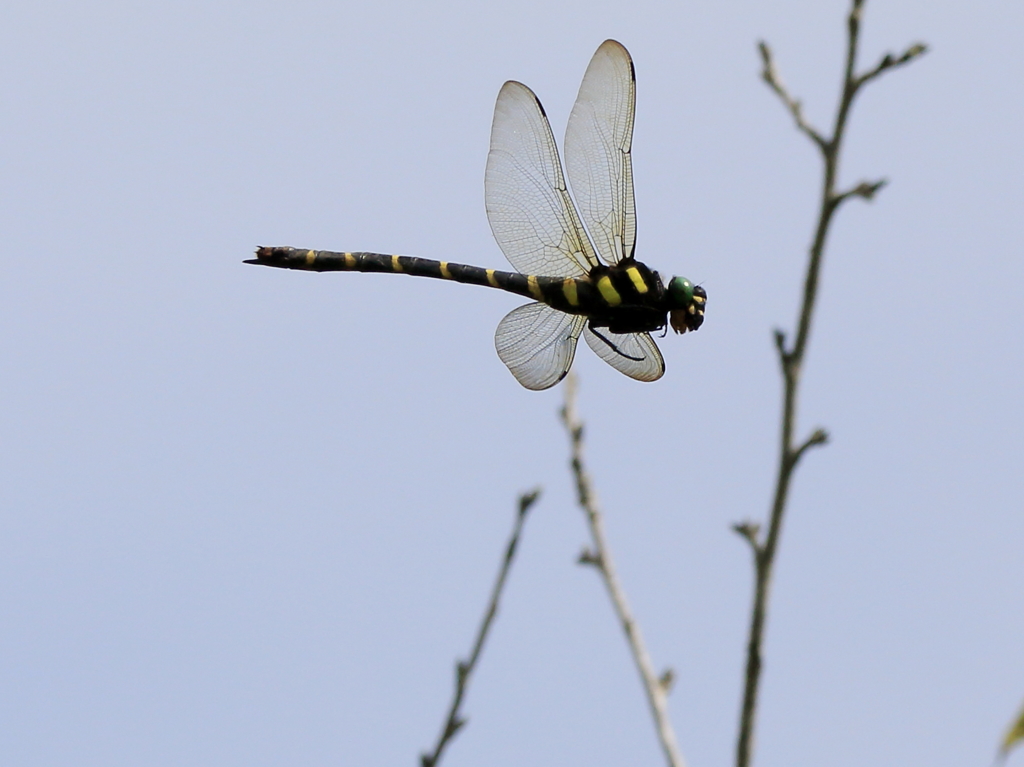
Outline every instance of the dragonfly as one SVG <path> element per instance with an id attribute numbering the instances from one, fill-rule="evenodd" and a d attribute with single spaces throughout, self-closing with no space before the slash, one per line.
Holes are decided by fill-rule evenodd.
<path id="1" fill-rule="evenodd" d="M 696 331 L 703 323 L 707 298 L 706 291 L 686 278 L 672 277 L 666 286 L 658 273 L 635 259 L 636 221 L 631 151 L 635 109 L 635 70 L 627 49 L 617 41 L 607 40 L 598 48 L 587 69 L 567 124 L 564 146 L 567 172 L 575 202 L 570 196 L 554 136 L 542 104 L 532 90 L 516 80 L 504 83 L 495 105 L 485 177 L 486 212 L 494 238 L 515 272 L 401 255 L 262 247 L 245 263 L 312 271 L 391 272 L 498 288 L 533 300 L 513 310 L 500 321 L 494 337 L 497 354 L 521 385 L 530 390 L 545 390 L 562 380 L 571 368 L 580 335 L 601 360 L 633 379 L 649 382 L 663 377 L 666 363 L 650 333 Z"/>

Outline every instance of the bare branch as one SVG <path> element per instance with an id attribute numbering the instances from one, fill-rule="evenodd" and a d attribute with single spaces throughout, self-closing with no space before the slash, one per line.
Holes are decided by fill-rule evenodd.
<path id="1" fill-rule="evenodd" d="M 733 524 L 732 529 L 749 543 L 755 558 L 759 557 L 761 552 L 761 545 L 758 539 L 760 527 L 760 524 L 748 521 L 746 522 Z"/>
<path id="2" fill-rule="evenodd" d="M 865 72 L 856 78 L 856 84 L 858 88 L 888 70 L 907 64 L 927 52 L 929 48 L 923 43 L 916 43 L 907 48 L 901 56 L 895 57 L 890 53 L 885 54 L 875 67 Z"/>
<path id="3" fill-rule="evenodd" d="M 762 59 L 763 66 L 761 75 L 763 79 L 780 98 L 792 116 L 798 128 L 808 136 L 824 153 L 827 149 L 827 145 L 820 133 L 807 122 L 803 114 L 801 102 L 790 95 L 781 80 L 776 69 L 772 53 L 766 42 L 760 41 L 758 46 Z"/>
<path id="4" fill-rule="evenodd" d="M 789 379 L 793 370 L 793 353 L 786 348 L 786 336 L 785 332 L 777 328 L 773 334 L 775 346 L 778 354 L 780 369 L 784 379 Z"/>
<path id="5" fill-rule="evenodd" d="M 839 157 L 850 108 L 860 87 L 885 71 L 909 62 L 927 51 L 923 44 L 915 44 L 899 57 L 885 56 L 877 66 L 860 76 L 855 75 L 857 50 L 864 0 L 852 0 L 847 22 L 846 57 L 840 99 L 831 136 L 826 138 L 809 126 L 803 117 L 801 105 L 786 90 L 776 72 L 770 50 L 764 42 L 759 45 L 764 66 L 762 77 L 784 102 L 800 130 L 812 138 L 822 152 L 823 178 L 819 215 L 809 252 L 802 299 L 794 340 L 787 350 L 785 332 L 776 329 L 774 336 L 784 380 L 778 470 L 767 530 L 762 540 L 759 526 L 749 522 L 734 525 L 733 529 L 748 541 L 754 554 L 755 577 L 747 649 L 747 660 L 736 755 L 736 767 L 750 767 L 759 685 L 762 667 L 762 648 L 772 573 L 790 486 L 796 467 L 804 453 L 812 447 L 827 444 L 828 434 L 819 428 L 801 444 L 793 446 L 800 379 L 812 322 L 826 242 L 833 216 L 843 202 L 855 196 L 871 200 L 885 184 L 885 180 L 861 183 L 841 193 L 836 192 Z"/>
<path id="6" fill-rule="evenodd" d="M 786 342 L 786 335 L 784 331 L 780 329 L 775 329 L 773 335 L 775 345 L 780 357 L 780 361 L 785 362 L 788 356 L 785 344 Z"/>
<path id="7" fill-rule="evenodd" d="M 792 462 L 794 466 L 808 449 L 817 446 L 821 446 L 827 444 L 828 440 L 828 434 L 826 430 L 819 428 L 812 433 L 792 454 Z"/>
<path id="8" fill-rule="evenodd" d="M 519 542 L 528 511 L 540 496 L 540 487 L 519 496 L 518 510 L 499 573 L 493 587 L 490 599 L 476 637 L 469 659 L 457 662 L 455 672 L 455 689 L 446 720 L 433 751 L 429 753 L 423 753 L 420 760 L 422 767 L 436 767 L 445 748 L 455 735 L 466 723 L 460 712 L 461 706 L 468 684 L 469 679 L 478 661 L 490 628 L 497 613 L 499 601 Z"/>
<path id="9" fill-rule="evenodd" d="M 578 502 L 586 516 L 592 540 L 590 549 L 585 549 L 579 561 L 584 564 L 593 565 L 600 573 L 625 636 L 645 690 L 659 740 L 669 767 L 685 767 L 668 714 L 667 692 L 671 679 L 663 682 L 656 674 L 639 627 L 631 613 L 623 590 L 614 567 L 603 528 L 603 520 L 590 479 L 583 462 L 583 426 L 576 413 L 576 376 L 571 372 L 564 382 L 565 404 L 562 410 L 562 420 L 570 436 L 572 452 L 571 465 L 576 483 Z"/>
<path id="10" fill-rule="evenodd" d="M 863 181 L 846 191 L 836 194 L 833 199 L 834 203 L 834 207 L 838 207 L 840 204 L 853 197 L 860 197 L 868 201 L 872 200 L 879 191 L 888 184 L 888 179 L 879 179 L 878 181 L 872 182 Z"/>

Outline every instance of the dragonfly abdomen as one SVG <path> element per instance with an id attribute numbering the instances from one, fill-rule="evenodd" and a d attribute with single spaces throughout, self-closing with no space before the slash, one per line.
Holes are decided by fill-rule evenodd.
<path id="1" fill-rule="evenodd" d="M 309 271 L 346 271 L 395 273 L 449 280 L 499 289 L 529 298 L 563 312 L 588 316 L 593 327 L 606 327 L 617 333 L 653 331 L 665 326 L 665 309 L 660 305 L 664 290 L 657 276 L 641 263 L 632 261 L 624 265 L 597 268 L 588 276 L 567 278 L 530 275 L 417 257 L 364 252 L 342 252 L 307 250 L 284 247 L 262 247 L 249 263 Z"/>
<path id="2" fill-rule="evenodd" d="M 530 275 L 417 257 L 364 252 L 342 252 L 307 250 L 284 247 L 262 247 L 257 250 L 257 258 L 246 263 L 310 271 L 347 271 L 396 273 L 442 279 L 500 289 L 533 299 L 569 313 L 588 314 L 598 306 L 607 304 L 587 278 L 562 278 Z"/>

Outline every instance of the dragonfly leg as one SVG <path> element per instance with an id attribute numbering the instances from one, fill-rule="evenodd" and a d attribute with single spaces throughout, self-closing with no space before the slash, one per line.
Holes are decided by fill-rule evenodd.
<path id="1" fill-rule="evenodd" d="M 597 337 L 616 353 L 621 356 L 627 359 L 638 362 L 644 361 L 644 357 L 634 357 L 625 353 L 614 343 L 602 334 L 598 329 L 591 325 L 589 330 Z"/>

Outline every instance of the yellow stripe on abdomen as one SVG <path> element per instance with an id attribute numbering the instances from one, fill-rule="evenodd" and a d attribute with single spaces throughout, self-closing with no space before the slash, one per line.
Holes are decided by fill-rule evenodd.
<path id="1" fill-rule="evenodd" d="M 576 281 L 572 278 L 568 278 L 563 281 L 562 290 L 563 294 L 569 305 L 575 307 L 579 306 L 579 302 Z"/>
<path id="2" fill-rule="evenodd" d="M 607 274 L 598 279 L 597 284 L 598 290 L 602 297 L 609 306 L 618 306 L 622 301 L 621 296 L 612 283 L 611 279 Z"/>
<path id="3" fill-rule="evenodd" d="M 634 266 L 627 268 L 626 273 L 630 278 L 637 292 L 641 294 L 648 292 L 648 286 L 644 280 L 637 267 Z"/>
<path id="4" fill-rule="evenodd" d="M 396 255 L 391 255 L 391 267 L 394 272 L 403 272 L 404 270 L 401 265 L 400 260 L 400 256 Z"/>
<path id="5" fill-rule="evenodd" d="M 527 275 L 528 288 L 532 297 L 539 302 L 544 300 L 543 292 L 540 289 L 537 277 L 534 275 Z"/>
<path id="6" fill-rule="evenodd" d="M 440 272 L 442 277 L 446 279 L 452 279 L 452 276 L 448 268 L 448 262 L 442 261 L 440 264 Z"/>
<path id="7" fill-rule="evenodd" d="M 345 265 L 347 269 L 354 269 L 356 265 L 356 259 L 354 255 L 349 252 L 344 252 Z"/>
<path id="8" fill-rule="evenodd" d="M 494 275 L 496 271 L 493 269 L 486 269 L 486 277 L 489 285 L 496 288 L 499 287 L 498 283 Z"/>
<path id="9" fill-rule="evenodd" d="M 305 261 L 307 265 L 313 265 L 316 260 L 316 252 L 313 250 L 308 250 L 305 256 Z"/>

